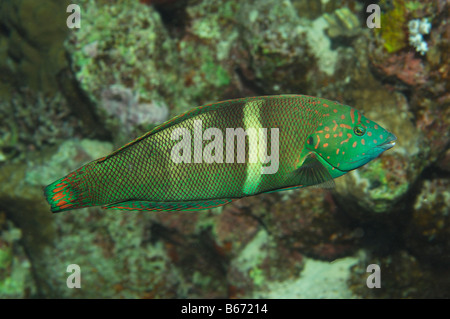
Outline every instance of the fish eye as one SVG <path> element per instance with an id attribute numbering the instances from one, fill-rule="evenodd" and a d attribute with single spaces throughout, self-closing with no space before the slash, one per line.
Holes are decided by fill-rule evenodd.
<path id="1" fill-rule="evenodd" d="M 365 127 L 361 126 L 362 125 L 358 125 L 356 126 L 355 126 L 353 130 L 354 132 L 357 136 L 361 136 L 365 134 L 366 130 Z"/>

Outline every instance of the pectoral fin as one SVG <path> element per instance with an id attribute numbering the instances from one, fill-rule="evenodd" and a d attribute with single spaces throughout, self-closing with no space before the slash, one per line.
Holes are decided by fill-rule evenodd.
<path id="1" fill-rule="evenodd" d="M 289 174 L 287 178 L 287 183 L 290 185 L 295 185 L 312 186 L 320 188 L 328 188 L 326 189 L 334 188 L 335 186 L 334 180 L 329 172 L 321 163 L 317 158 L 316 154 L 310 153 L 306 158 L 301 166 L 294 171 Z"/>

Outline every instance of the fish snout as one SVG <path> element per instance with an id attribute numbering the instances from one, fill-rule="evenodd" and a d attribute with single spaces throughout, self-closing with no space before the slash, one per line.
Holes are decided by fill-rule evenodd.
<path id="1" fill-rule="evenodd" d="M 391 134 L 387 137 L 388 138 L 376 147 L 378 147 L 384 150 L 387 150 L 395 146 L 397 139 L 397 138 L 394 134 L 390 133 Z"/>

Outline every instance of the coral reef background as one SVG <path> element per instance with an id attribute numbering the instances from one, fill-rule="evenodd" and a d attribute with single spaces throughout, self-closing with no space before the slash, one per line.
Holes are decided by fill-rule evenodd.
<path id="1" fill-rule="evenodd" d="M 381 28 L 369 29 L 366 24 L 368 1 L 238 0 L 73 0 L 4 0 L 0 2 L 0 298 L 337 298 L 450 298 L 450 64 L 450 4 L 444 0 L 379 0 Z M 42 193 L 42 187 L 89 161 L 102 156 L 171 117 L 202 104 L 237 97 L 292 93 L 319 96 L 354 106 L 398 136 L 397 146 L 373 162 L 336 180 L 335 190 L 308 188 L 246 198 L 224 207 L 196 213 L 105 212 L 97 207 L 52 215 Z M 82 289 L 67 289 L 67 265 L 81 265 Z M 77 3 L 81 9 L 81 29 L 69 29 L 66 24 L 68 4 Z M 368 289 L 366 267 L 377 263 L 381 270 L 381 288 Z"/>

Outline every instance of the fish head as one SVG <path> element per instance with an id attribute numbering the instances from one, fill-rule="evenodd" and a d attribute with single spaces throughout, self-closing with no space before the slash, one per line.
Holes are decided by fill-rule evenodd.
<path id="1" fill-rule="evenodd" d="M 375 122 L 368 119 L 357 110 L 348 106 L 342 105 L 342 108 L 336 109 L 320 123 L 315 132 L 308 137 L 307 144 L 307 148 L 315 153 L 334 168 L 344 173 L 362 166 L 394 146 L 397 139 L 395 135 L 385 129 Z"/>

